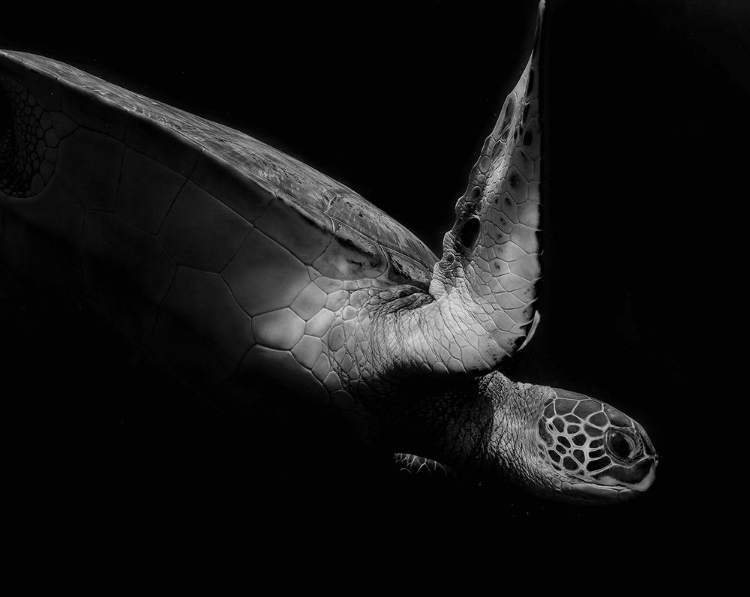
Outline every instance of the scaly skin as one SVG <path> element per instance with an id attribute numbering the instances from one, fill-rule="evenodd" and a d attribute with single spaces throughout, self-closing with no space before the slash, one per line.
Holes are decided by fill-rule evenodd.
<path id="1" fill-rule="evenodd" d="M 540 273 L 538 239 L 541 166 L 541 126 L 539 114 L 538 46 L 500 114 L 456 206 L 456 223 L 446 235 L 440 260 L 407 230 L 348 188 L 292 158 L 241 133 L 129 92 L 61 63 L 22 53 L 0 52 L 0 125 L 0 250 L 11 269 L 55 290 L 64 290 L 108 317 L 129 339 L 169 373 L 221 407 L 280 402 L 292 409 L 301 404 L 342 414 L 358 439 L 388 451 L 409 451 L 465 473 L 506 477 L 550 498 L 613 501 L 644 491 L 652 481 L 657 458 L 643 429 L 626 416 L 600 402 L 547 388 L 513 383 L 495 370 L 533 333 L 535 285 Z"/>
<path id="2" fill-rule="evenodd" d="M 353 337 L 360 337 L 356 344 L 361 361 L 352 367 L 353 356 L 343 348 L 339 355 L 328 353 L 347 393 L 356 404 L 364 406 L 376 444 L 380 450 L 406 452 L 435 461 L 425 468 L 433 470 L 444 465 L 461 476 L 500 477 L 547 498 L 580 503 L 605 503 L 632 499 L 652 485 L 658 458 L 645 430 L 627 415 L 597 399 L 545 386 L 514 382 L 497 371 L 485 375 L 451 374 L 415 357 L 422 354 L 415 346 L 430 347 L 430 331 L 440 324 L 424 318 L 435 302 L 425 293 L 413 292 L 398 299 L 374 300 L 360 311 Z M 402 457 L 400 462 L 408 468 L 425 466 L 422 458 L 414 462 Z"/>

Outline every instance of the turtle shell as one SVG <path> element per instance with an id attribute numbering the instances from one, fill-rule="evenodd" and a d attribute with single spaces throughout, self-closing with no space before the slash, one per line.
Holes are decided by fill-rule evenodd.
<path id="1" fill-rule="evenodd" d="M 179 173 L 186 174 L 192 169 L 191 181 L 198 178 L 205 183 L 202 187 L 216 199 L 262 230 L 265 221 L 276 220 L 267 233 L 286 248 L 308 244 L 315 237 L 331 237 L 335 240 L 309 265 L 320 265 L 323 274 L 343 279 L 359 279 L 375 277 L 392 284 L 410 283 L 426 288 L 437 257 L 422 241 L 394 219 L 348 187 L 294 158 L 244 133 L 132 92 L 61 62 L 27 53 L 3 51 L 0 56 L 5 71 L 35 88 L 39 102 L 57 103 L 56 98 L 62 98 L 65 113 L 81 125 L 122 137 L 126 145 L 153 158 Z M 61 106 L 46 106 L 52 110 Z"/>
<path id="2" fill-rule="evenodd" d="M 121 88 L 68 65 L 46 58 L 18 52 L 0 52 L 0 80 L 5 129 L 0 140 L 0 205 L 4 216 L 0 250 L 13 271 L 36 274 L 48 286 L 55 283 L 93 305 L 169 372 L 201 392 L 239 378 L 254 378 L 271 371 L 305 394 L 319 396 L 322 403 L 341 386 L 321 353 L 321 342 L 330 327 L 332 314 L 351 298 L 353 310 L 364 300 L 355 291 L 405 285 L 426 290 L 437 257 L 409 231 L 349 188 L 293 158 L 245 134 Z"/>

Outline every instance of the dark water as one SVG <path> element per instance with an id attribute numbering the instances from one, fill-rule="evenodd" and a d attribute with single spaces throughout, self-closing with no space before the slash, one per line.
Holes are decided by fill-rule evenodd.
<path id="1" fill-rule="evenodd" d="M 564 387 L 606 400 L 638 419 L 648 431 L 661 457 L 656 483 L 646 495 L 628 506 L 589 510 L 560 506 L 488 487 L 469 487 L 365 475 L 344 483 L 308 477 L 261 483 L 236 427 L 145 363 L 132 364 L 129 350 L 98 319 L 52 297 L 3 282 L 0 308 L 6 377 L 15 384 L 4 399 L 20 495 L 36 509 L 100 522 L 105 530 L 134 525 L 248 530 L 289 541 L 321 536 L 394 538 L 406 549 L 440 549 L 446 554 L 490 536 L 499 550 L 510 529 L 548 541 L 565 536 L 557 549 L 572 550 L 579 544 L 638 554 L 676 548 L 705 530 L 723 528 L 705 508 L 718 483 L 704 440 L 721 441 L 699 413 L 728 399 L 707 377 L 723 377 L 713 361 L 723 345 L 716 335 L 729 325 L 731 294 L 717 268 L 728 254 L 726 226 L 741 192 L 737 178 L 742 169 L 734 142 L 747 137 L 748 76 L 748 10 L 741 2 L 552 2 L 547 90 L 547 181 L 542 326 L 529 349 L 508 372 L 515 378 Z M 413 230 L 437 252 L 470 169 L 530 49 L 535 3 L 431 3 L 405 9 L 256 11 L 241 21 L 229 15 L 127 16 L 119 31 L 82 24 L 54 30 L 1 28 L 1 46 L 51 55 L 142 93 L 237 127 L 286 151 L 351 186 Z"/>

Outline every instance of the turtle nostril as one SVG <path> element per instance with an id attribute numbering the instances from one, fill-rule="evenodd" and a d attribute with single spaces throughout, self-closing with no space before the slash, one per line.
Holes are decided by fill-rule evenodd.
<path id="1" fill-rule="evenodd" d="M 474 217 L 470 217 L 463 225 L 458 237 L 459 241 L 464 248 L 469 251 L 473 250 L 479 238 L 480 226 L 480 222 L 478 218 Z"/>

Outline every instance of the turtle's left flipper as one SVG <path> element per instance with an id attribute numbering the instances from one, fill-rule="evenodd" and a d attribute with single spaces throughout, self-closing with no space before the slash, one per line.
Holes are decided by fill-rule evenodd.
<path id="1" fill-rule="evenodd" d="M 466 190 L 456 204 L 456 221 L 444 238 L 442 259 L 435 265 L 430 293 L 445 305 L 445 312 L 455 311 L 450 305 L 461 303 L 473 316 L 468 325 L 479 328 L 476 334 L 489 340 L 476 348 L 480 356 L 474 363 L 463 363 L 467 371 L 494 367 L 519 349 L 534 323 L 535 286 L 540 277 L 540 251 L 538 238 L 540 214 L 541 147 L 540 96 L 540 27 L 544 6 L 542 2 L 539 12 L 534 50 L 516 86 L 506 99 L 495 127 L 484 143 L 481 154 L 470 174 Z"/>

